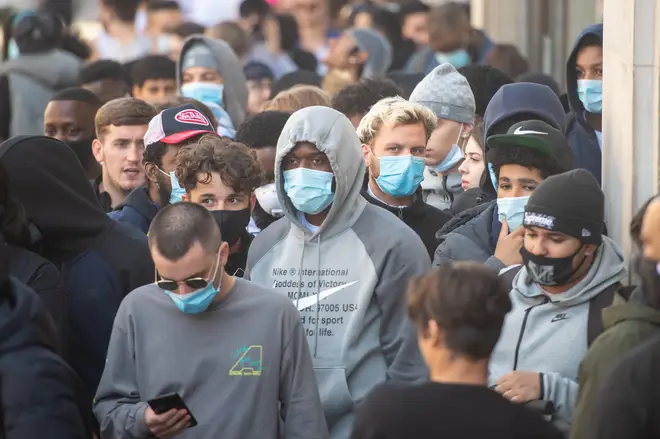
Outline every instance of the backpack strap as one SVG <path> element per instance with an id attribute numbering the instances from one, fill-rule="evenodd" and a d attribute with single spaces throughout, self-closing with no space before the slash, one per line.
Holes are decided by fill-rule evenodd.
<path id="1" fill-rule="evenodd" d="M 508 286 L 513 287 L 513 282 L 515 277 L 522 268 L 522 265 L 516 265 L 518 266 L 509 267 L 504 269 L 500 272 L 499 276 L 504 282 Z"/>
<path id="2" fill-rule="evenodd" d="M 615 293 L 624 287 L 620 283 L 615 283 L 590 300 L 589 305 L 589 309 L 587 329 L 587 343 L 589 347 L 597 337 L 604 331 L 604 327 L 602 317 L 602 310 L 608 306 L 612 305 Z"/>

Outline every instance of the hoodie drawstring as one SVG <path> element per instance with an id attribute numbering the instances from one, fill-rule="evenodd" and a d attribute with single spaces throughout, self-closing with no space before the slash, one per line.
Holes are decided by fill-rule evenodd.
<path id="1" fill-rule="evenodd" d="M 302 276 L 303 262 L 304 260 L 305 246 L 303 242 L 303 247 L 302 249 L 301 256 L 298 273 L 299 274 L 298 279 L 298 289 L 296 297 L 296 307 L 300 312 L 299 305 L 300 298 L 302 291 L 301 293 L 302 283 Z"/>
<path id="2" fill-rule="evenodd" d="M 318 356 L 317 355 L 318 349 L 318 341 L 320 310 L 320 278 L 321 256 L 321 233 L 319 233 L 317 240 L 317 276 L 316 283 L 317 287 L 316 294 L 317 300 L 316 313 L 315 336 L 314 357 Z"/>

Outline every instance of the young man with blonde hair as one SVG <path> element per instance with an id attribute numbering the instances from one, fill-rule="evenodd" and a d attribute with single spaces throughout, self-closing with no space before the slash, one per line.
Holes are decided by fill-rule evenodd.
<path id="1" fill-rule="evenodd" d="M 420 186 L 423 179 L 426 144 L 437 123 L 437 118 L 431 110 L 419 104 L 409 102 L 400 97 L 384 98 L 374 105 L 361 121 L 357 129 L 369 175 L 367 187 L 363 192 L 363 196 L 371 203 L 390 211 L 396 215 L 419 235 L 432 257 L 436 247 L 435 233 L 450 219 L 449 215 L 423 201 Z"/>

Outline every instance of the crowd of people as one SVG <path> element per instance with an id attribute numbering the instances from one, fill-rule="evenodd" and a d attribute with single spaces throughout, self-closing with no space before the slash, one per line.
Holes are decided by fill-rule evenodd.
<path id="1" fill-rule="evenodd" d="M 470 24 L 469 5 L 458 1 L 432 6 L 420 1 L 243 0 L 236 21 L 213 22 L 216 3 L 199 22 L 186 21 L 185 1 L 99 0 L 102 31 L 96 41 L 82 41 L 60 16 L 47 9 L 17 12 L 5 23 L 0 88 L 0 438 L 50 437 L 60 439 L 232 438 L 385 439 L 459 437 L 611 439 L 656 437 L 660 431 L 653 409 L 657 396 L 652 384 L 660 355 L 660 198 L 649 199 L 632 221 L 634 285 L 630 287 L 627 256 L 606 234 L 605 197 L 601 188 L 603 24 L 588 26 L 578 37 L 566 64 L 566 93 L 549 77 L 533 72 L 514 46 L 498 44 Z"/>

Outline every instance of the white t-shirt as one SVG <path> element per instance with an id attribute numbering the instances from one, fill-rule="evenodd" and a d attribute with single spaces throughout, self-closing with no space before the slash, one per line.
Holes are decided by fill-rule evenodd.
<path id="1" fill-rule="evenodd" d="M 317 233 L 320 228 L 320 226 L 316 226 L 310 223 L 309 222 L 306 218 L 305 214 L 303 212 L 299 211 L 298 210 L 297 215 L 297 216 L 300 222 L 313 234 Z"/>
<path id="2" fill-rule="evenodd" d="M 206 27 L 211 27 L 223 21 L 234 21 L 239 19 L 239 6 L 243 0 L 178 0 L 186 19 L 194 22 Z"/>

